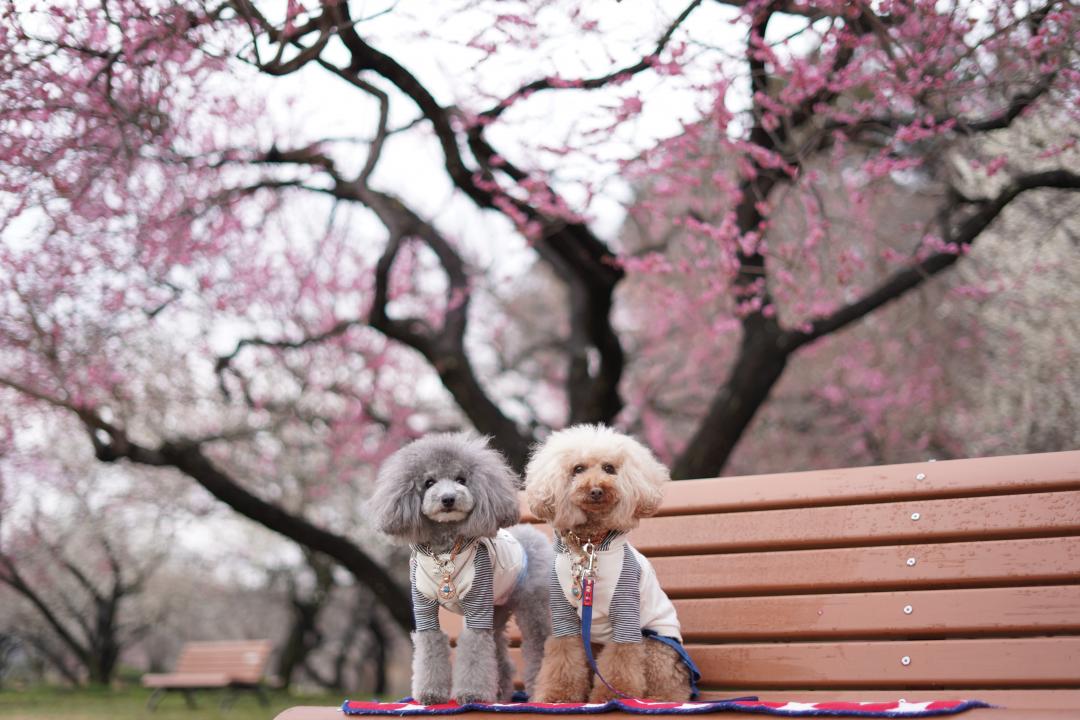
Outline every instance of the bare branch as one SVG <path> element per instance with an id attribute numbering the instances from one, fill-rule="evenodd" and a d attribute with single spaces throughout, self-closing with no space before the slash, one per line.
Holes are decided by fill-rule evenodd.
<path id="1" fill-rule="evenodd" d="M 844 306 L 828 316 L 815 320 L 807 332 L 791 330 L 785 332 L 782 345 L 786 352 L 790 352 L 823 336 L 837 331 L 884 305 L 900 297 L 957 262 L 963 256 L 963 250 L 975 242 L 981 233 L 987 229 L 1013 200 L 1024 192 L 1037 189 L 1057 189 L 1080 190 L 1080 175 L 1066 170 L 1056 170 L 1018 176 L 994 198 L 979 203 L 977 211 L 965 220 L 947 240 L 957 246 L 957 252 L 938 252 L 895 273 L 863 297 Z"/>
<path id="2" fill-rule="evenodd" d="M 664 50 L 676 31 L 701 3 L 703 0 L 693 0 L 674 20 L 659 39 L 653 52 L 635 63 L 601 76 L 586 79 L 557 81 L 549 77 L 533 81 L 523 86 L 491 108 L 479 114 L 483 118 L 493 120 L 497 118 L 518 100 L 537 92 L 558 88 L 589 90 L 603 87 L 615 81 L 623 81 L 654 66 L 659 55 Z"/>

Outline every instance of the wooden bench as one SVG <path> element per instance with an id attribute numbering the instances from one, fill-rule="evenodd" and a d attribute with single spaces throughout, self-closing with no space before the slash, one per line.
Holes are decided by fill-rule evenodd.
<path id="1" fill-rule="evenodd" d="M 221 703 L 222 708 L 230 707 L 239 691 L 250 691 L 255 693 L 260 703 L 265 706 L 270 703 L 261 682 L 272 648 L 270 640 L 250 640 L 252 641 L 188 642 L 182 647 L 174 672 L 166 674 L 147 674 L 142 677 L 143 687 L 155 689 L 148 701 L 148 708 L 153 711 L 169 691 L 174 690 L 182 693 L 188 706 L 192 708 L 196 707 L 194 692 L 198 690 L 219 689 L 225 690 Z"/>
<path id="2" fill-rule="evenodd" d="M 677 607 L 688 649 L 702 670 L 706 698 L 757 695 L 766 700 L 875 700 L 980 699 L 1006 708 L 974 710 L 959 716 L 973 720 L 1031 718 L 1080 718 L 1080 451 L 679 482 L 669 484 L 659 516 L 644 521 L 630 538 L 652 560 L 661 581 Z M 336 708 L 292 708 L 278 716 L 279 720 L 329 720 L 342 717 Z M 444 629 L 458 626 L 451 616 L 444 616 Z"/>

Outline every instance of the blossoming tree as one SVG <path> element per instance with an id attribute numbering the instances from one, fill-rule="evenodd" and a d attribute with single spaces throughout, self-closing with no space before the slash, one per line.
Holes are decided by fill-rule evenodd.
<path id="1" fill-rule="evenodd" d="M 411 619 L 398 583 L 351 537 L 353 499 L 343 488 L 417 431 L 467 425 L 486 435 L 521 469 L 530 445 L 552 425 L 637 420 L 682 478 L 718 474 L 794 359 L 820 341 L 877 314 L 959 264 L 1021 197 L 1080 190 L 1075 168 L 1080 16 L 1069 2 L 695 1 L 655 8 L 546 0 L 370 6 L 332 0 L 285 3 L 105 0 L 95 4 L 26 0 L 0 9 L 0 306 L 0 377 L 8 451 L 43 423 L 73 421 L 84 429 L 98 460 L 173 468 L 243 514 L 337 561 L 367 583 L 404 627 Z M 706 396 L 686 435 L 645 411 L 666 380 L 648 372 L 650 337 L 695 348 L 679 378 Z M 914 183 L 934 187 L 881 237 L 879 195 Z M 548 316 L 527 318 L 518 300 L 538 268 L 552 278 L 561 297 Z M 1036 117 L 1050 126 L 1037 152 L 1000 151 L 992 139 Z M 621 315 L 618 293 L 631 279 L 651 291 Z M 618 230 L 623 212 L 635 229 L 633 244 Z M 283 85 L 294 99 L 283 108 L 273 90 Z M 626 331 L 633 323 L 659 333 Z"/>

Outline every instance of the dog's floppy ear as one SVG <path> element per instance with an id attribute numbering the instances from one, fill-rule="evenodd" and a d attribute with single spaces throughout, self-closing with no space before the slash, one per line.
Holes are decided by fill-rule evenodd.
<path id="1" fill-rule="evenodd" d="M 619 470 L 619 475 L 625 479 L 630 489 L 634 508 L 633 513 L 635 518 L 652 517 L 658 510 L 663 498 L 661 487 L 671 479 L 668 468 L 658 461 L 648 449 L 635 440 L 627 436 L 624 448 L 624 456 L 622 466 Z"/>
<path id="2" fill-rule="evenodd" d="M 494 536 L 498 529 L 511 526 L 520 522 L 520 511 L 518 499 L 519 478 L 509 465 L 502 454 L 488 446 L 486 437 L 468 436 L 461 441 L 468 445 L 471 468 L 469 488 L 474 498 L 475 504 L 463 529 L 463 534 L 471 536 Z"/>
<path id="3" fill-rule="evenodd" d="M 409 539 L 413 538 L 421 529 L 421 496 L 409 471 L 410 464 L 408 460 L 409 446 L 407 445 L 396 452 L 384 461 L 377 475 L 374 492 L 365 507 L 366 512 L 372 517 L 378 530 L 388 535 Z"/>
<path id="4" fill-rule="evenodd" d="M 546 444 L 535 448 L 526 469 L 525 480 L 525 495 L 530 512 L 541 521 L 549 522 L 554 520 L 558 492 L 562 488 L 567 472 L 563 465 L 560 451 Z"/>

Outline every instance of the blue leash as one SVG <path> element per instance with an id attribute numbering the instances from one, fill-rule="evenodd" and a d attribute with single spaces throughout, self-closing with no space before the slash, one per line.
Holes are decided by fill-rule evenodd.
<path id="1" fill-rule="evenodd" d="M 591 631 L 593 604 L 593 579 L 587 575 L 582 580 L 582 612 L 581 621 L 582 631 L 581 635 L 586 656 L 592 670 L 605 686 L 619 697 L 630 699 L 635 699 L 612 686 L 601 674 L 594 658 L 591 646 Z"/>
<path id="2" fill-rule="evenodd" d="M 599 670 L 592 651 L 591 642 L 591 630 L 593 607 L 593 587 L 594 581 L 587 574 L 582 580 L 582 614 L 581 619 L 583 644 L 586 657 L 592 670 L 605 686 L 619 697 L 630 699 L 638 699 L 621 692 L 605 679 Z M 654 631 L 643 629 L 642 633 L 645 639 L 658 641 L 672 648 L 678 655 L 681 661 L 687 666 L 691 690 L 691 700 L 696 699 L 699 695 L 697 683 L 701 678 L 700 672 L 683 646 L 675 639 L 660 635 Z M 758 699 L 746 697 L 737 700 Z"/>

